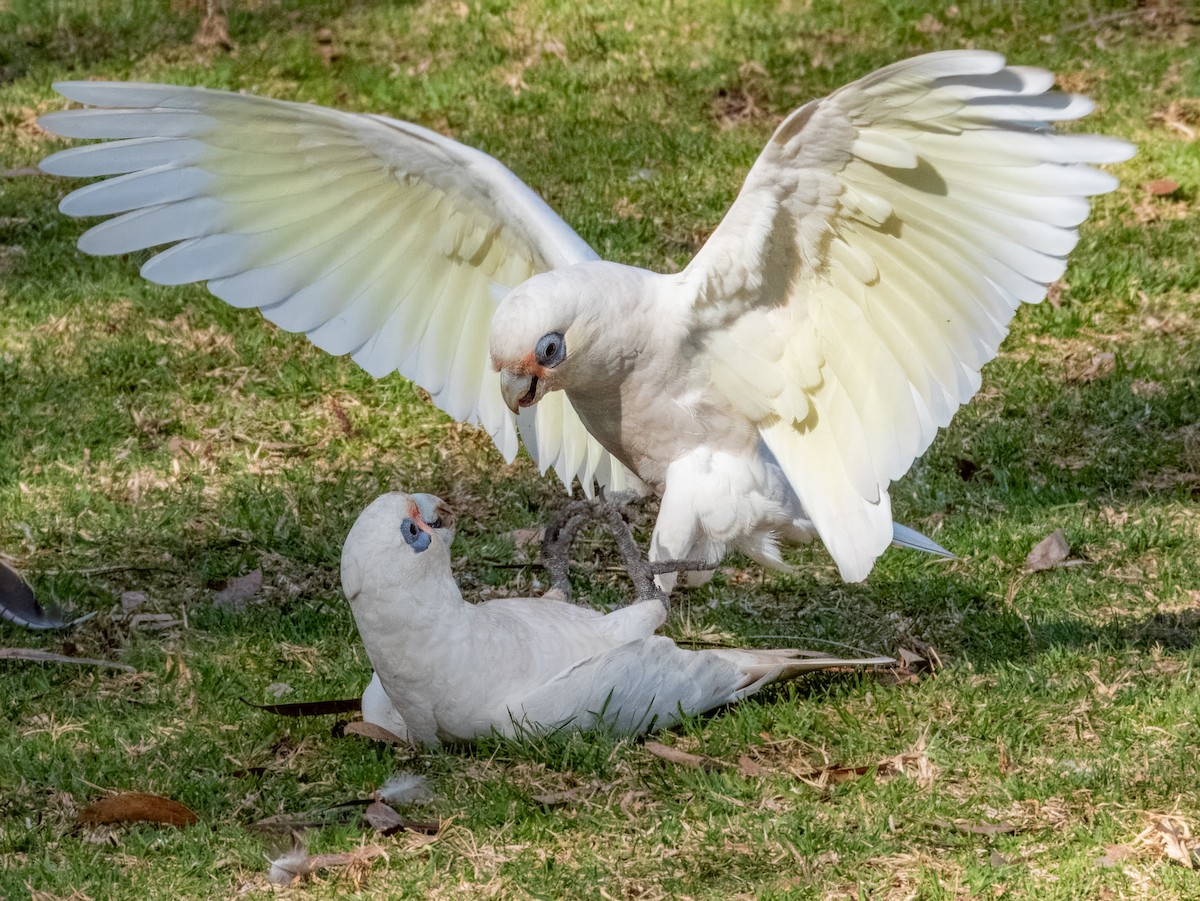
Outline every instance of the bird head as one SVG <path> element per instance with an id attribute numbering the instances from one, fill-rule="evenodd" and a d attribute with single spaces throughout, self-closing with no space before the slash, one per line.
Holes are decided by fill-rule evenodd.
<path id="1" fill-rule="evenodd" d="M 341 565 L 343 590 L 351 602 L 367 588 L 378 589 L 386 596 L 388 587 L 418 585 L 422 579 L 448 577 L 450 570 L 449 546 L 454 536 L 454 516 L 442 500 L 429 494 L 409 495 L 398 491 L 378 497 L 361 513 L 344 542 Z"/>
<path id="2" fill-rule="evenodd" d="M 549 272 L 534 277 L 514 289 L 499 305 L 493 317 L 490 335 L 490 349 L 493 368 L 500 374 L 503 401 L 515 413 L 540 401 L 546 392 L 564 388 L 574 354 L 579 348 L 580 330 L 577 322 L 575 296 L 565 288 L 559 272 Z"/>

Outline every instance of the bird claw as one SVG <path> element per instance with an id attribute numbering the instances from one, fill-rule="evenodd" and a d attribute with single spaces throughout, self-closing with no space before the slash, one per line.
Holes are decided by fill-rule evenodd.
<path id="1" fill-rule="evenodd" d="M 603 520 L 613 535 L 636 592 L 635 602 L 656 599 L 669 608 L 668 595 L 658 586 L 655 577 L 662 574 L 714 570 L 718 562 L 688 560 L 650 561 L 644 557 L 635 539 L 626 514 L 626 508 L 641 497 L 636 491 L 624 491 L 605 495 L 602 491 L 598 499 L 572 501 L 559 510 L 545 530 L 542 549 L 544 564 L 550 575 L 551 587 L 546 595 L 557 592 L 564 601 L 571 598 L 569 575 L 570 549 L 580 529 L 590 521 Z"/>

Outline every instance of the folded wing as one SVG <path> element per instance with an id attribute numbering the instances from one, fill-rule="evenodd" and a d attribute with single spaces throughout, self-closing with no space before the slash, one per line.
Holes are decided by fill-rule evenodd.
<path id="1" fill-rule="evenodd" d="M 805 673 L 827 668 L 883 665 L 895 662 L 887 657 L 850 659 L 825 657 L 792 650 L 718 649 L 696 651 L 681 649 L 670 639 L 660 635 L 634 640 L 575 664 L 523 699 L 516 708 L 509 711 L 517 727 L 540 731 L 555 729 L 593 729 L 603 724 L 619 734 L 638 734 L 672 726 L 684 716 L 698 714 L 746 698 L 772 682 L 795 678 Z"/>
<path id="2" fill-rule="evenodd" d="M 125 83 L 69 82 L 55 85 L 62 95 L 95 108 L 50 113 L 41 124 L 61 136 L 107 140 L 54 154 L 41 163 L 46 173 L 80 177 L 116 176 L 74 191 L 62 201 L 62 211 L 72 216 L 116 216 L 86 231 L 78 246 L 92 255 L 117 254 L 171 244 L 142 265 L 143 276 L 162 285 L 206 280 L 210 291 L 236 307 L 259 307 L 264 316 L 285 330 L 304 333 L 318 346 L 334 354 L 348 354 L 374 377 L 397 371 L 429 391 L 435 403 L 453 417 L 483 426 L 509 461 L 518 450 L 518 424 L 505 406 L 488 358 L 488 330 L 498 296 L 537 272 L 597 258 L 592 249 L 508 169 L 489 156 L 420 127 L 395 120 L 200 88 Z M 589 435 L 563 395 L 523 417 L 519 429 L 542 472 L 552 466 L 567 486 L 576 476 L 590 495 L 593 481 L 624 488 L 625 470 Z"/>
<path id="3" fill-rule="evenodd" d="M 777 129 L 724 220 L 682 276 L 694 301 L 694 329 L 715 388 L 753 422 L 785 471 L 845 580 L 861 580 L 893 538 L 888 486 L 905 472 L 980 385 L 979 368 L 995 355 L 1017 306 L 1043 299 L 1048 285 L 1061 275 L 1089 207 L 1086 197 L 1113 189 L 1114 178 L 1087 165 L 1125 160 L 1133 149 L 1123 142 L 1095 136 L 1054 134 L 1052 123 L 1086 115 L 1092 104 L 1082 97 L 1051 92 L 1051 73 L 1007 65 L 996 53 L 950 50 L 891 65 L 791 114 Z"/>

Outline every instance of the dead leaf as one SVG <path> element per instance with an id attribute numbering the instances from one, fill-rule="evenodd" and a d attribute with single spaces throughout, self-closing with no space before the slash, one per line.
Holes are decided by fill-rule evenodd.
<path id="1" fill-rule="evenodd" d="M 329 28 L 320 28 L 315 37 L 318 54 L 324 66 L 328 67 L 341 58 L 343 52 L 335 46 L 333 30 Z"/>
<path id="2" fill-rule="evenodd" d="M 1138 850 L 1134 847 L 1129 845 L 1114 845 L 1110 844 L 1105 846 L 1105 854 L 1095 861 L 1095 865 L 1099 867 L 1106 868 L 1118 866 L 1136 854 Z"/>
<path id="3" fill-rule="evenodd" d="M 904 667 L 913 670 L 930 668 L 927 659 L 916 652 L 904 647 L 900 647 L 897 652 Z"/>
<path id="4" fill-rule="evenodd" d="M 346 725 L 344 730 L 345 734 L 355 735 L 376 741 L 391 743 L 406 744 L 404 739 L 377 725 L 360 720 L 351 722 Z"/>
<path id="5" fill-rule="evenodd" d="M 1084 383 L 1091 382 L 1111 373 L 1115 367 L 1115 354 L 1106 351 L 1094 354 L 1086 366 L 1073 380 Z"/>
<path id="6" fill-rule="evenodd" d="M 831 785 L 847 782 L 872 774 L 881 781 L 898 776 L 914 776 L 923 788 L 932 784 L 935 774 L 933 764 L 926 755 L 923 738 L 912 750 L 885 758 L 874 765 L 827 765 L 804 772 L 792 772 L 797 778 L 815 788 L 824 791 Z"/>
<path id="7" fill-rule="evenodd" d="M 1143 189 L 1153 196 L 1167 196 L 1175 193 L 1179 190 L 1180 186 L 1176 181 L 1168 178 L 1159 178 L 1143 184 Z"/>
<path id="8" fill-rule="evenodd" d="M 0 659 L 16 659 L 40 662 L 68 663 L 97 666 L 117 669 L 127 672 L 136 672 L 135 668 L 131 666 L 101 659 L 68 656 L 31 648 L 0 648 Z"/>
<path id="9" fill-rule="evenodd" d="M 214 599 L 214 604 L 217 608 L 229 611 L 241 611 L 245 609 L 248 602 L 260 594 L 263 582 L 263 574 L 261 568 L 257 568 L 251 572 L 233 579 L 221 581 L 212 586 L 217 589 Z"/>
<path id="10" fill-rule="evenodd" d="M 365 811 L 364 818 L 371 827 L 385 836 L 389 836 L 405 828 L 406 822 L 397 812 L 384 802 L 376 800 Z"/>
<path id="11" fill-rule="evenodd" d="M 1043 571 L 1053 569 L 1061 565 L 1067 558 L 1070 552 L 1070 547 L 1061 528 L 1056 530 L 1036 545 L 1028 554 L 1026 560 L 1026 569 L 1031 572 Z"/>
<path id="12" fill-rule="evenodd" d="M 686 752 L 679 749 L 667 746 L 655 741 L 644 741 L 644 749 L 658 757 L 672 763 L 690 767 L 703 769 L 707 771 L 724 767 L 722 762 L 711 758 Z"/>
<path id="13" fill-rule="evenodd" d="M 845 765 L 828 765 L 802 773 L 796 773 L 797 777 L 802 781 L 817 788 L 823 789 L 833 784 L 841 784 L 858 778 L 871 772 L 875 768 L 870 765 L 851 766 Z"/>
<path id="14" fill-rule="evenodd" d="M 545 528 L 523 528 L 511 530 L 503 536 L 512 541 L 514 548 L 520 550 L 535 545 L 540 545 L 543 540 L 545 532 Z"/>
<path id="15" fill-rule="evenodd" d="M 138 591 L 127 591 L 122 593 L 121 598 L 121 608 L 123 613 L 127 615 L 135 611 L 149 601 L 149 597 L 144 592 Z"/>
<path id="16" fill-rule="evenodd" d="M 193 38 L 193 46 L 198 50 L 205 53 L 223 52 L 227 53 L 235 49 L 235 45 L 229 34 L 228 21 L 225 15 L 219 12 L 212 12 L 204 18 Z"/>
<path id="17" fill-rule="evenodd" d="M 1200 100 L 1193 98 L 1172 100 L 1165 110 L 1152 114 L 1151 119 L 1160 122 L 1166 127 L 1182 136 L 1187 141 L 1196 141 L 1200 128 Z"/>
<path id="18" fill-rule="evenodd" d="M 925 34 L 935 34 L 942 31 L 944 27 L 942 23 L 936 16 L 931 13 L 926 13 L 922 20 L 914 26 L 918 32 Z"/>
<path id="19" fill-rule="evenodd" d="M 33 166 L 22 166 L 8 169 L 3 172 L 3 177 L 10 178 L 31 176 L 42 175 L 41 170 Z"/>
<path id="20" fill-rule="evenodd" d="M 350 878 L 354 881 L 360 883 L 370 867 L 370 862 L 379 857 L 386 857 L 386 851 L 378 845 L 367 845 L 350 852 L 310 856 L 303 847 L 297 849 L 271 861 L 267 879 L 274 885 L 292 885 L 320 870 L 344 867 L 351 869 Z"/>
<path id="21" fill-rule="evenodd" d="M 1156 830 L 1168 857 L 1189 869 L 1195 869 L 1197 863 L 1194 850 L 1189 846 L 1190 835 L 1185 824 L 1177 824 L 1166 818 L 1162 818 L 1154 821 L 1153 825 Z"/>
<path id="22" fill-rule="evenodd" d="M 77 820 L 80 825 L 91 826 L 139 822 L 146 822 L 181 828 L 199 823 L 199 817 L 183 804 L 160 796 L 138 792 L 126 792 L 100 799 L 79 812 Z"/>
<path id="23" fill-rule="evenodd" d="M 769 775 L 769 771 L 755 760 L 747 755 L 740 755 L 738 762 L 738 770 L 741 775 L 748 778 L 760 777 Z"/>

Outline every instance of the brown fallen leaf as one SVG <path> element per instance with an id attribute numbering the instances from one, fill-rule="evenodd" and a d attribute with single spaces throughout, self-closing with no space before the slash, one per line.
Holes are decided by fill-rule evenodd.
<path id="1" fill-rule="evenodd" d="M 1137 854 L 1137 848 L 1129 845 L 1119 845 L 1107 844 L 1105 848 L 1105 854 L 1095 861 L 1095 866 L 1103 868 L 1109 868 L 1118 866 Z"/>
<path id="2" fill-rule="evenodd" d="M 1036 545 L 1029 553 L 1026 559 L 1026 569 L 1031 572 L 1045 571 L 1058 567 L 1066 560 L 1070 552 L 1070 547 L 1061 528 L 1056 530 Z"/>
<path id="3" fill-rule="evenodd" d="M 376 799 L 364 812 L 364 818 L 369 825 L 384 836 L 389 836 L 405 828 L 407 822 L 395 810 L 385 803 Z"/>
<path id="4" fill-rule="evenodd" d="M 931 669 L 927 659 L 918 653 L 909 649 L 901 646 L 897 651 L 899 657 L 904 668 L 911 670 Z"/>
<path id="5" fill-rule="evenodd" d="M 100 799 L 78 813 L 77 823 L 87 826 L 139 822 L 147 822 L 179 828 L 194 825 L 199 822 L 199 817 L 192 810 L 180 803 L 164 797 L 138 792 L 126 792 Z"/>
<path id="6" fill-rule="evenodd" d="M 881 760 L 875 765 L 827 765 L 804 772 L 791 771 L 797 778 L 813 787 L 823 791 L 831 785 L 844 783 L 872 774 L 878 779 L 884 780 L 899 776 L 912 776 L 923 787 L 929 786 L 934 780 L 935 770 L 924 749 L 923 738 L 914 749 Z"/>
<path id="7" fill-rule="evenodd" d="M 1169 178 L 1159 178 L 1143 184 L 1143 189 L 1153 196 L 1167 196 L 1176 193 L 1180 187 L 1179 183 Z"/>
<path id="8" fill-rule="evenodd" d="M 643 747 L 650 753 L 669 762 L 685 766 L 702 769 L 709 771 L 725 767 L 722 762 L 709 757 L 693 754 L 653 741 L 645 741 Z"/>
<path id="9" fill-rule="evenodd" d="M 227 53 L 235 49 L 235 45 L 230 36 L 227 17 L 221 13 L 214 11 L 205 16 L 193 38 L 193 45 L 199 52 L 208 53 L 223 52 Z"/>
<path id="10" fill-rule="evenodd" d="M 377 725 L 360 720 L 347 723 L 344 729 L 345 734 L 355 735 L 376 741 L 391 743 L 405 744 L 404 739 Z"/>
<path id="11" fill-rule="evenodd" d="M 1115 367 L 1115 353 L 1104 351 L 1093 355 L 1085 368 L 1075 377 L 1076 381 L 1087 383 L 1098 379 L 1112 372 Z"/>
<path id="12" fill-rule="evenodd" d="M 217 589 L 214 599 L 214 604 L 217 608 L 229 611 L 241 611 L 245 609 L 248 602 L 260 594 L 263 582 L 263 574 L 261 568 L 257 568 L 249 573 L 232 579 L 219 582 L 212 586 Z"/>
<path id="13" fill-rule="evenodd" d="M 768 775 L 770 771 L 764 767 L 754 759 L 746 755 L 740 755 L 738 761 L 738 771 L 743 777 L 750 778 L 760 777 Z"/>
<path id="14" fill-rule="evenodd" d="M 543 540 L 545 532 L 545 528 L 522 528 L 518 529 L 514 529 L 505 534 L 504 537 L 512 541 L 515 549 L 519 550 L 534 546 L 540 545 Z"/>
<path id="15" fill-rule="evenodd" d="M 850 766 L 846 765 L 829 765 L 801 773 L 794 773 L 800 780 L 817 788 L 823 789 L 832 784 L 839 784 L 859 778 L 873 771 L 875 767 L 871 765 Z"/>
<path id="16" fill-rule="evenodd" d="M 1195 852 L 1190 846 L 1190 836 L 1186 824 L 1178 823 L 1166 818 L 1155 819 L 1153 825 L 1168 857 L 1189 869 L 1196 869 L 1197 863 Z"/>

